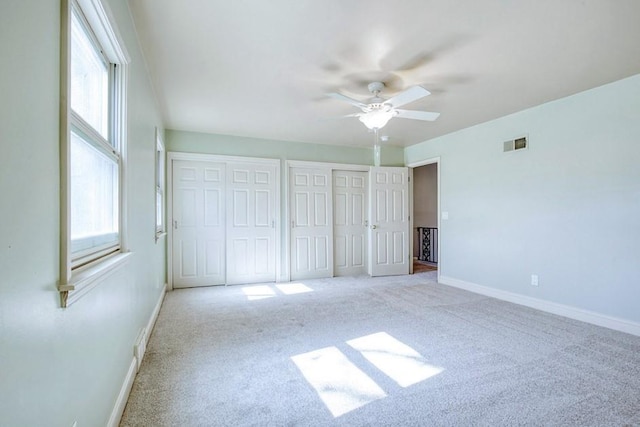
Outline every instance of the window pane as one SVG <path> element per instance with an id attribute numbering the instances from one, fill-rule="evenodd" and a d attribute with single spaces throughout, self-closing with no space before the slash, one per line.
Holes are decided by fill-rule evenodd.
<path id="1" fill-rule="evenodd" d="M 163 188 L 164 178 L 164 151 L 159 149 L 158 149 L 156 153 L 156 160 L 157 180 L 156 185 L 162 188 Z"/>
<path id="2" fill-rule="evenodd" d="M 156 179 L 157 177 L 156 186 L 156 228 L 157 232 L 163 232 L 165 228 L 164 221 L 164 186 L 164 163 L 165 159 L 164 152 L 164 147 L 159 138 L 156 139 Z"/>
<path id="3" fill-rule="evenodd" d="M 162 231 L 163 227 L 163 211 L 162 192 L 158 189 L 157 188 L 156 195 L 156 228 L 158 231 Z"/>
<path id="4" fill-rule="evenodd" d="M 96 48 L 74 12 L 72 18 L 71 65 L 71 108 L 107 140 L 109 140 L 108 131 L 108 110 L 109 106 L 108 95 L 109 77 L 107 65 Z"/>
<path id="5" fill-rule="evenodd" d="M 90 248 L 118 242 L 118 164 L 96 149 L 76 133 L 71 132 L 71 165 L 70 169 L 71 181 L 71 228 L 72 252 L 76 253 Z"/>

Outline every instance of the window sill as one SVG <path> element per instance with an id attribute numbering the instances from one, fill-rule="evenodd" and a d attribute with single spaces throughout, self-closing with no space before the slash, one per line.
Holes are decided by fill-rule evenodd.
<path id="1" fill-rule="evenodd" d="M 155 238 L 155 242 L 157 243 L 160 239 L 165 237 L 167 234 L 166 230 L 161 232 L 157 232 Z"/>
<path id="2" fill-rule="evenodd" d="M 73 274 L 68 284 L 57 286 L 60 293 L 61 308 L 67 308 L 89 292 L 92 289 L 126 263 L 133 252 L 127 252 L 125 253 L 118 253 L 85 268 Z"/>

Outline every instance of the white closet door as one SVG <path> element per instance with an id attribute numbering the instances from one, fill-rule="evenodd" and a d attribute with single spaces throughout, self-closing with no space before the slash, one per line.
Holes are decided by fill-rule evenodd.
<path id="1" fill-rule="evenodd" d="M 227 284 L 237 284 L 276 281 L 276 215 L 277 169 L 275 165 L 244 163 L 227 163 L 227 196 L 226 200 L 227 210 Z"/>
<path id="2" fill-rule="evenodd" d="M 339 276 L 349 276 L 366 274 L 367 222 L 367 173 L 356 171 L 333 171 L 334 239 L 334 275 Z"/>
<path id="3" fill-rule="evenodd" d="M 291 257 L 291 279 L 296 280 L 314 278 L 333 277 L 333 245 L 331 185 L 331 169 L 301 168 L 290 168 Z"/>
<path id="4" fill-rule="evenodd" d="M 172 258 L 173 286 L 177 288 L 225 284 L 225 241 L 224 192 L 225 164 L 195 161 L 174 161 L 172 178 L 173 186 L 173 204 L 172 208 L 173 218 Z"/>
<path id="5" fill-rule="evenodd" d="M 373 276 L 409 274 L 409 224 L 408 201 L 408 169 L 403 167 L 371 167 L 370 172 L 371 205 L 370 216 L 370 237 L 369 241 L 370 251 L 370 273 Z"/>

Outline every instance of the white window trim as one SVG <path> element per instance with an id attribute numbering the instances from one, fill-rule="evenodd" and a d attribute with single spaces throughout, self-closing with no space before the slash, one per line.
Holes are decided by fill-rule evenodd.
<path id="1" fill-rule="evenodd" d="M 60 278 L 58 284 L 61 307 L 66 308 L 92 289 L 127 261 L 130 254 L 127 248 L 127 204 L 126 183 L 127 125 L 126 96 L 129 56 L 125 48 L 110 11 L 101 0 L 61 0 L 61 67 L 60 88 L 61 92 L 60 111 L 60 191 L 61 195 L 60 214 Z M 118 251 L 104 256 L 80 268 L 72 269 L 70 226 L 70 158 L 71 116 L 69 79 L 71 55 L 71 19 L 74 2 L 80 8 L 109 60 L 117 65 L 118 77 L 114 83 L 115 98 L 120 101 L 113 104 L 113 119 L 119 123 L 113 136 L 118 143 L 119 159 L 119 192 L 120 214 L 119 221 L 120 247 Z"/>
<path id="2" fill-rule="evenodd" d="M 166 149 L 162 137 L 160 129 L 156 127 L 156 146 L 155 151 L 156 155 L 155 168 L 155 180 L 156 198 L 157 196 L 158 188 L 162 195 L 161 220 L 162 218 L 161 226 L 157 227 L 157 208 L 156 211 L 155 238 L 156 244 L 159 239 L 167 235 L 167 213 L 166 208 L 167 204 L 166 199 L 167 199 L 166 174 L 167 169 L 166 164 L 167 160 Z M 158 155 L 160 151 L 162 153 L 163 159 L 161 170 L 159 168 L 159 160 Z"/>

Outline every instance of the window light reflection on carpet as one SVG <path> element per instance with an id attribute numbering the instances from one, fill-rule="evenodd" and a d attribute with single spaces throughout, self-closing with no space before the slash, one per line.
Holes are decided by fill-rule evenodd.
<path id="1" fill-rule="evenodd" d="M 275 291 L 269 286 L 265 285 L 258 285 L 254 286 L 246 286 L 242 288 L 242 292 L 246 295 L 248 300 L 257 300 L 275 297 L 276 295 Z"/>
<path id="2" fill-rule="evenodd" d="M 342 352 L 334 346 L 296 355 L 291 358 L 307 381 L 315 390 L 322 401 L 335 418 L 387 396 L 385 391 Z M 430 364 L 422 355 L 412 348 L 385 332 L 380 332 L 347 341 L 346 344 L 360 353 L 363 357 L 380 371 L 392 379 L 401 387 L 408 387 L 428 379 L 443 372 L 444 368 Z"/>
<path id="3" fill-rule="evenodd" d="M 407 387 L 425 380 L 442 372 L 443 368 L 429 364 L 423 356 L 412 348 L 388 334 L 384 332 L 381 332 L 348 341 L 347 344 L 360 352 L 367 360 L 392 379 L 401 387 Z"/>
<path id="4" fill-rule="evenodd" d="M 298 282 L 292 283 L 284 283 L 275 285 L 278 290 L 287 295 L 299 294 L 304 293 L 313 292 L 313 289 L 302 283 Z"/>
<path id="5" fill-rule="evenodd" d="M 316 391 L 320 398 L 335 418 L 365 405 L 375 400 L 386 397 L 386 393 L 365 373 L 353 363 L 336 347 L 328 347 L 307 353 L 296 355 L 291 358 L 308 382 Z"/>

